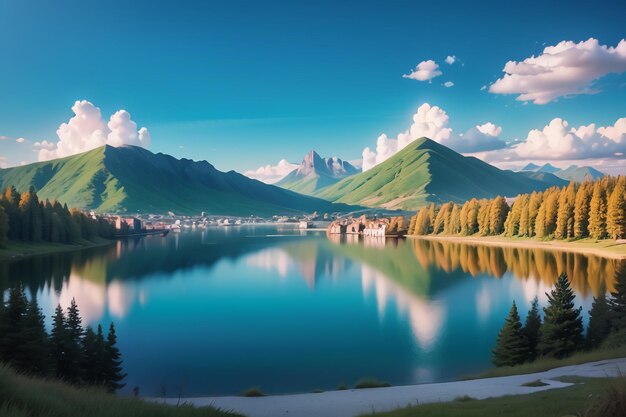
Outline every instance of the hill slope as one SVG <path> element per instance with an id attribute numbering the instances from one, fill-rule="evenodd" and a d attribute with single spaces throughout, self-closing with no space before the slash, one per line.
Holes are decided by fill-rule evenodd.
<path id="1" fill-rule="evenodd" d="M 337 202 L 383 207 L 389 209 L 413 210 L 430 202 L 439 203 L 449 201 L 463 202 L 474 197 L 514 196 L 518 194 L 547 188 L 553 185 L 565 185 L 566 182 L 546 173 L 544 178 L 533 178 L 534 174 L 530 175 L 501 170 L 473 157 L 465 157 L 427 138 L 423 138 L 413 142 L 389 159 L 369 170 L 347 178 L 334 185 L 320 191 L 316 196 Z"/>
<path id="2" fill-rule="evenodd" d="M 322 200 L 302 195 L 254 180 L 232 171 L 225 173 L 216 169 L 206 161 L 197 162 L 186 159 L 179 160 L 166 154 L 155 154 L 142 148 L 130 146 L 118 147 L 104 146 L 85 153 L 51 161 L 0 170 L 0 187 L 14 185 L 21 192 L 34 185 L 41 199 L 56 199 L 65 203 L 69 206 L 106 212 L 118 211 L 163 213 L 170 211 L 185 214 L 196 214 L 204 211 L 214 214 L 247 215 L 260 215 L 283 214 L 319 211 L 330 212 L 350 209 L 348 207 L 334 205 Z"/>
<path id="3" fill-rule="evenodd" d="M 329 158 L 322 158 L 313 149 L 304 157 L 300 166 L 274 185 L 297 192 L 310 195 L 321 189 L 331 185 L 348 176 L 356 174 L 361 171 L 348 162 L 335 157 Z"/>

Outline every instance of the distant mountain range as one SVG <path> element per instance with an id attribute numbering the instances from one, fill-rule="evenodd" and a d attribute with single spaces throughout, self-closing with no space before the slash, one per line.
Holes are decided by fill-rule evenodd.
<path id="1" fill-rule="evenodd" d="M 359 173 L 361 170 L 355 167 L 351 164 L 336 157 L 328 158 L 322 158 L 316 151 L 312 150 L 305 155 L 299 167 L 274 185 L 304 194 L 313 194 L 321 189 L 331 185 L 346 177 Z"/>
<path id="2" fill-rule="evenodd" d="M 178 159 L 161 153 L 155 154 L 143 148 L 131 146 L 117 147 L 105 146 L 84 153 L 60 159 L 0 170 L 0 182 L 2 189 L 12 184 L 21 192 L 34 185 L 40 198 L 56 199 L 73 207 L 96 210 L 102 212 L 138 212 L 164 213 L 171 211 L 182 214 L 197 214 L 203 211 L 214 214 L 253 215 L 292 214 L 317 211 L 324 212 L 349 211 L 350 207 L 334 204 L 250 179 L 236 172 L 221 172 L 205 161 L 196 162 L 188 159 Z"/>
<path id="3" fill-rule="evenodd" d="M 330 201 L 391 209 L 414 210 L 430 202 L 440 203 L 450 201 L 462 202 L 475 197 L 513 196 L 522 193 L 545 189 L 555 185 L 562 186 L 568 182 L 548 172 L 517 172 L 501 170 L 474 157 L 466 157 L 428 138 L 422 138 L 413 142 L 387 160 L 364 172 L 346 178 L 313 194 Z"/>
<path id="4" fill-rule="evenodd" d="M 549 173 L 567 181 L 581 182 L 587 180 L 593 180 L 604 176 L 605 174 L 589 166 L 583 166 L 581 167 L 573 165 L 565 169 L 558 168 L 548 163 L 541 166 L 531 163 L 528 164 L 519 171 L 522 172 Z"/>

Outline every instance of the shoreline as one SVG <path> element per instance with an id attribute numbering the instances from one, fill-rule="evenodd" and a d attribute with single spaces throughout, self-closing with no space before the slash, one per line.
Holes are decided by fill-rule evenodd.
<path id="1" fill-rule="evenodd" d="M 610 240 L 594 241 L 587 239 L 572 241 L 561 241 L 557 240 L 543 241 L 521 238 L 509 238 L 498 236 L 487 236 L 483 237 L 467 236 L 425 235 L 407 235 L 406 237 L 414 239 L 431 240 L 436 240 L 483 245 L 488 246 L 526 248 L 549 249 L 575 253 L 587 254 L 591 254 L 606 258 L 621 260 L 626 259 L 626 241 L 618 241 Z"/>
<path id="2" fill-rule="evenodd" d="M 143 398 L 147 401 L 169 404 L 189 404 L 197 407 L 210 406 L 243 414 L 248 417 L 272 417 L 280 415 L 291 415 L 301 417 L 315 417 L 323 415 L 329 417 L 352 417 L 379 412 L 392 411 L 412 404 L 443 403 L 452 401 L 463 396 L 469 396 L 478 400 L 513 395 L 529 394 L 546 390 L 569 387 L 574 384 L 555 380 L 560 377 L 571 376 L 596 378 L 617 377 L 626 374 L 626 358 L 610 359 L 560 367 L 537 373 L 449 382 L 376 388 L 298 394 L 272 395 L 261 397 L 225 396 L 211 397 L 163 398 Z M 522 385 L 539 379 L 548 385 L 536 387 Z"/>
<path id="3" fill-rule="evenodd" d="M 11 241 L 4 247 L 0 247 L 0 262 L 21 260 L 39 256 L 43 256 L 52 254 L 70 252 L 108 246 L 113 244 L 117 241 L 100 238 L 96 241 L 82 241 L 85 243 L 68 244 L 45 242 L 33 242 Z"/>

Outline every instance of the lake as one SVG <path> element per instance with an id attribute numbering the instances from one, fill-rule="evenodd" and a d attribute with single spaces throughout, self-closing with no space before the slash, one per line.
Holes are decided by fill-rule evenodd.
<path id="1" fill-rule="evenodd" d="M 30 297 L 37 296 L 50 327 L 50 318 L 57 303 L 65 307 L 75 298 L 87 325 L 115 323 L 127 375 L 124 394 L 139 386 L 141 395 L 185 396 L 235 394 L 256 385 L 266 393 L 284 393 L 334 389 L 341 384 L 351 385 L 360 378 L 373 377 L 397 385 L 451 380 L 488 369 L 496 336 L 514 299 L 524 319 L 535 295 L 543 306 L 550 287 L 560 272 L 568 272 L 586 320 L 594 295 L 613 289 L 616 260 L 549 250 L 502 248 L 416 239 L 399 240 L 328 238 L 324 232 L 301 231 L 294 227 L 270 225 L 214 228 L 120 241 L 112 246 L 0 263 L 0 284 L 6 289 L 21 279 Z"/>

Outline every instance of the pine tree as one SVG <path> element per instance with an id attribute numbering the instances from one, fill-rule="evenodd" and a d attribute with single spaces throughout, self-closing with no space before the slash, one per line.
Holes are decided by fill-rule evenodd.
<path id="1" fill-rule="evenodd" d="M 67 318 L 65 322 L 65 327 L 67 339 L 66 351 L 67 355 L 67 367 L 65 377 L 71 382 L 77 382 L 81 380 L 82 376 L 82 371 L 80 365 L 82 361 L 82 340 L 84 332 L 82 325 L 82 320 L 80 316 L 78 306 L 73 298 L 70 305 L 67 310 Z"/>
<path id="2" fill-rule="evenodd" d="M 531 309 L 528 313 L 524 326 L 522 329 L 522 333 L 525 337 L 528 343 L 528 357 L 531 361 L 536 359 L 538 355 L 538 345 L 540 337 L 541 319 L 539 312 L 538 300 L 536 296 L 532 303 Z"/>
<path id="3" fill-rule="evenodd" d="M 0 246 L 2 246 L 6 244 L 8 240 L 9 228 L 9 218 L 7 214 L 6 213 L 5 209 L 1 204 L 0 207 Z"/>
<path id="4" fill-rule="evenodd" d="M 615 284 L 615 288 L 608 301 L 610 311 L 611 327 L 613 331 L 620 331 L 626 329 L 626 261 L 621 261 L 616 269 Z"/>
<path id="5" fill-rule="evenodd" d="M 574 212 L 574 237 L 578 239 L 583 238 L 588 236 L 589 209 L 591 196 L 589 190 L 592 183 L 586 182 L 581 184 L 576 194 Z"/>
<path id="6" fill-rule="evenodd" d="M 110 392 L 114 392 L 119 389 L 120 389 L 126 385 L 120 382 L 127 376 L 123 372 L 121 365 L 122 363 L 120 351 L 117 347 L 117 339 L 114 324 L 111 323 L 105 344 L 105 386 Z"/>
<path id="7" fill-rule="evenodd" d="M 103 385 L 105 382 L 105 345 L 102 333 L 102 329 L 100 325 L 98 327 L 98 334 L 96 334 L 90 326 L 85 331 L 82 342 L 83 352 L 81 365 L 83 372 L 83 377 L 85 382 L 91 385 Z"/>
<path id="8" fill-rule="evenodd" d="M 57 378 L 68 380 L 68 375 L 72 374 L 72 372 L 68 355 L 68 335 L 66 327 L 66 321 L 62 307 L 58 304 L 52 319 L 52 328 L 50 336 L 50 340 L 52 360 L 54 369 L 55 369 Z"/>
<path id="9" fill-rule="evenodd" d="M 49 339 L 45 329 L 44 321 L 44 317 L 38 305 L 36 298 L 33 297 L 28 306 L 24 319 L 24 343 L 21 347 L 21 353 L 23 364 L 20 369 L 29 374 L 44 376 L 49 374 L 51 370 L 51 361 Z"/>
<path id="10" fill-rule="evenodd" d="M 591 310 L 589 312 L 589 321 L 586 339 L 586 344 L 588 349 L 592 349 L 598 347 L 606 338 L 609 334 L 611 329 L 611 325 L 609 305 L 604 293 L 594 299 Z"/>
<path id="11" fill-rule="evenodd" d="M 19 370 L 23 370 L 24 362 L 23 360 L 22 349 L 25 343 L 25 319 L 28 308 L 28 303 L 21 284 L 10 289 L 8 301 L 4 310 L 5 332 L 0 340 L 0 358 L 4 361 L 12 365 Z"/>
<path id="12" fill-rule="evenodd" d="M 528 343 L 522 332 L 522 326 L 515 302 L 513 302 L 509 315 L 498 335 L 496 345 L 492 352 L 492 361 L 494 365 L 498 367 L 505 366 L 514 366 L 525 362 L 528 357 Z"/>
<path id="13" fill-rule="evenodd" d="M 620 239 L 626 237 L 626 177 L 620 176 L 609 198 L 607 206 L 607 214 L 606 223 L 608 236 L 614 239 Z"/>
<path id="14" fill-rule="evenodd" d="M 581 347 L 583 339 L 582 335 L 583 329 L 581 313 L 582 307 L 575 309 L 574 304 L 575 295 L 572 289 L 565 273 L 562 273 L 559 277 L 553 290 L 547 295 L 549 304 L 544 310 L 544 320 L 541 330 L 541 337 L 539 345 L 539 352 L 544 355 L 554 357 L 560 359 L 569 356 Z"/>
<path id="15" fill-rule="evenodd" d="M 603 239 L 606 235 L 606 197 L 604 189 L 600 181 L 596 181 L 594 185 L 592 197 L 590 203 L 588 228 L 589 236 L 595 239 Z"/>

